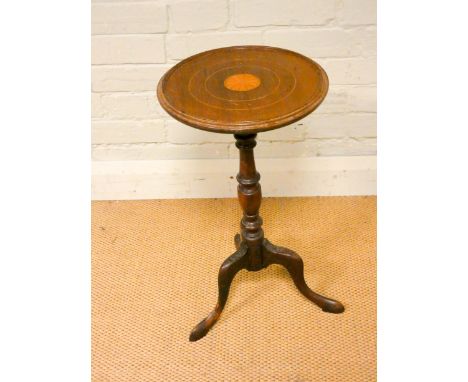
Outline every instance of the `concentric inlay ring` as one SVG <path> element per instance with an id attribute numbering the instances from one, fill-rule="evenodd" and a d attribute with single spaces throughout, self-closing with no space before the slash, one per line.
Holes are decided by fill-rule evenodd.
<path id="1" fill-rule="evenodd" d="M 226 68 L 222 68 L 214 72 L 205 79 L 204 83 L 204 87 L 207 93 L 208 98 L 211 96 L 230 103 L 231 109 L 241 105 L 239 102 L 251 101 L 257 101 L 268 96 L 272 92 L 276 91 L 281 81 L 277 74 L 269 68 L 265 66 L 262 66 L 257 63 L 253 65 L 245 61 L 243 64 L 243 69 L 249 71 L 249 75 L 259 79 L 259 86 L 262 85 L 262 89 L 247 96 L 242 94 L 237 94 L 232 92 L 224 92 L 220 95 L 219 83 L 219 79 L 225 76 L 226 78 L 223 82 L 223 86 L 226 87 L 225 83 L 226 79 L 237 75 L 238 65 L 231 66 Z M 194 97 L 202 97 L 199 95 L 194 95 L 198 92 L 202 92 L 204 89 L 196 89 L 192 87 L 192 79 L 196 78 L 198 73 L 191 78 L 191 82 L 189 84 L 189 90 Z M 220 107 L 229 107 L 226 103 Z M 256 87 L 249 90 L 255 90 L 258 86 Z M 263 78 L 263 84 L 261 79 L 259 78 Z"/>
<path id="2" fill-rule="evenodd" d="M 202 129 L 226 133 L 248 133 L 269 130 L 283 126 L 304 117 L 315 109 L 324 99 L 328 89 L 328 79 L 323 69 L 313 61 L 297 53 L 277 48 L 258 46 L 247 46 L 216 49 L 190 57 L 176 65 L 165 74 L 158 85 L 158 97 L 162 107 L 172 116 L 185 124 Z"/>

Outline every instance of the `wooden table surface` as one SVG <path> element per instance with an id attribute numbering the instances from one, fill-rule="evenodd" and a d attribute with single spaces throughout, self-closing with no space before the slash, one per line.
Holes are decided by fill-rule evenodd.
<path id="1" fill-rule="evenodd" d="M 169 70 L 161 79 L 158 85 L 157 94 L 161 106 L 172 116 L 183 123 L 196 128 L 221 133 L 249 134 L 275 129 L 292 123 L 304 117 L 316 109 L 326 96 L 328 89 L 328 78 L 324 70 L 314 61 L 300 54 L 283 49 L 264 46 L 239 46 L 211 50 L 190 57 L 182 61 Z"/>

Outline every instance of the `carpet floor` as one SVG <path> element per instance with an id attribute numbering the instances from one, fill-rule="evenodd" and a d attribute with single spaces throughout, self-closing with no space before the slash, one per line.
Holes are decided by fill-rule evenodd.
<path id="1" fill-rule="evenodd" d="M 220 319 L 207 336 L 197 342 L 188 342 L 191 329 L 212 310 L 217 300 L 217 272 L 222 261 L 235 251 L 233 237 L 238 231 L 241 211 L 236 199 L 157 200 L 147 201 L 96 201 L 92 203 L 92 378 L 94 382 L 117 381 L 293 381 L 350 381 L 363 382 L 376 380 L 376 197 L 364 197 L 264 198 L 261 209 L 266 237 L 274 244 L 290 248 L 302 256 L 305 266 L 305 277 L 310 287 L 317 292 L 340 301 L 345 305 L 345 313 L 336 315 L 324 312 L 300 294 L 284 268 L 275 265 L 258 272 L 241 271 L 234 280 L 226 307 Z"/>

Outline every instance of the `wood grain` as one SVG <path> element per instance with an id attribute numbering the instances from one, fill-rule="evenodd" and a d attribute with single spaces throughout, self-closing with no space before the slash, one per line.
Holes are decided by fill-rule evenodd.
<path id="1" fill-rule="evenodd" d="M 187 58 L 170 69 L 161 79 L 158 85 L 157 94 L 161 106 L 174 118 L 195 128 L 222 133 L 248 134 L 275 129 L 287 125 L 304 117 L 317 108 L 326 96 L 328 89 L 328 78 L 325 72 L 316 62 L 298 53 L 283 49 L 264 46 L 238 46 L 207 51 Z"/>

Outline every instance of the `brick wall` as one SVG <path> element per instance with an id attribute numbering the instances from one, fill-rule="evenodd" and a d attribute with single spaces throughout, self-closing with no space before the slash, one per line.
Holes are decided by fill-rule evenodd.
<path id="1" fill-rule="evenodd" d="M 310 116 L 290 126 L 258 135 L 257 157 L 367 156 L 376 154 L 376 0 L 170 0 L 164 1 L 92 0 L 92 139 L 94 160 L 110 160 L 232 158 L 238 155 L 231 135 L 209 133 L 184 126 L 170 118 L 158 104 L 155 95 L 156 84 L 165 71 L 180 60 L 201 51 L 229 45 L 261 44 L 282 47 L 297 51 L 314 59 L 326 69 L 330 79 L 330 91 L 324 103 Z"/>

